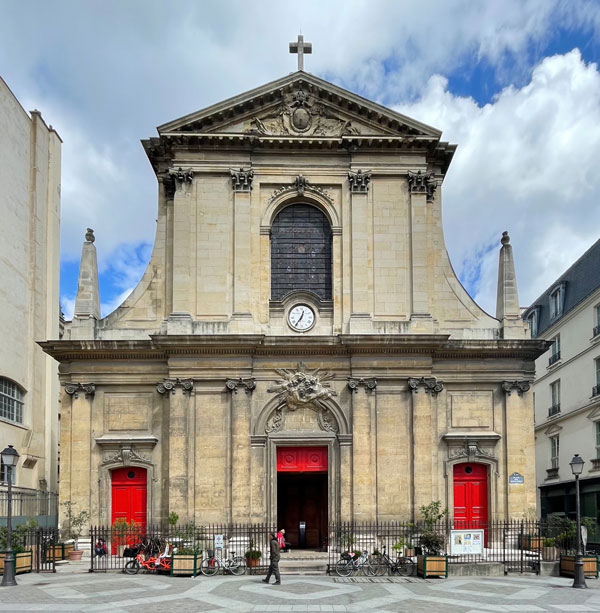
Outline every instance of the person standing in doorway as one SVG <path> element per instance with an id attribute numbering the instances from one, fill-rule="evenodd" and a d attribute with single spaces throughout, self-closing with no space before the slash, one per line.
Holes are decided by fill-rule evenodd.
<path id="1" fill-rule="evenodd" d="M 274 533 L 270 533 L 270 563 L 266 577 L 262 581 L 268 584 L 272 573 L 274 574 L 276 580 L 274 585 L 281 585 L 279 566 L 280 554 L 280 550 L 277 537 Z"/>
<path id="2" fill-rule="evenodd" d="M 280 552 L 288 552 L 289 550 L 289 546 L 287 542 L 285 540 L 285 529 L 281 528 L 277 534 L 277 538 L 280 550 Z"/>

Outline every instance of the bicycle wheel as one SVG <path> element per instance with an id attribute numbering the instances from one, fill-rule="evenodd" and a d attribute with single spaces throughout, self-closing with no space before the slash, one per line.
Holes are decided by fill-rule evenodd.
<path id="1" fill-rule="evenodd" d="M 415 564 L 411 559 L 407 558 L 400 558 L 397 563 L 397 571 L 399 575 L 406 576 L 412 576 L 414 573 Z"/>
<path id="2" fill-rule="evenodd" d="M 369 560 L 367 559 L 360 565 L 359 569 L 362 570 L 363 574 L 367 576 L 375 576 L 376 572 L 376 571 L 375 567 L 371 564 Z"/>
<path id="3" fill-rule="evenodd" d="M 352 561 L 341 559 L 335 564 L 335 570 L 338 575 L 342 577 L 348 577 L 352 573 L 353 567 Z"/>
<path id="4" fill-rule="evenodd" d="M 240 576 L 246 574 L 246 564 L 244 558 L 241 556 L 235 556 L 232 560 L 229 570 L 233 575 Z"/>
<path id="5" fill-rule="evenodd" d="M 138 563 L 137 559 L 132 559 L 125 564 L 124 569 L 124 573 L 131 575 L 137 574 L 139 572 L 140 568 L 139 561 Z"/>
<path id="6" fill-rule="evenodd" d="M 387 570 L 387 564 L 385 560 L 382 556 L 372 556 L 369 560 L 370 565 L 373 570 L 373 574 L 376 576 L 382 576 L 386 574 Z"/>
<path id="7" fill-rule="evenodd" d="M 217 558 L 213 557 L 209 557 L 202 561 L 200 569 L 202 574 L 206 576 L 213 576 L 218 573 L 220 564 Z"/>

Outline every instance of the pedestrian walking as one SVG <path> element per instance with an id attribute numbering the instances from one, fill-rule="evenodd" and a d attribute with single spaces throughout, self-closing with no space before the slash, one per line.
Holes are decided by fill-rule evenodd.
<path id="1" fill-rule="evenodd" d="M 281 585 L 279 566 L 280 554 L 280 550 L 276 534 L 270 532 L 270 563 L 266 577 L 262 581 L 268 584 L 272 573 L 274 574 L 276 580 L 274 585 Z"/>

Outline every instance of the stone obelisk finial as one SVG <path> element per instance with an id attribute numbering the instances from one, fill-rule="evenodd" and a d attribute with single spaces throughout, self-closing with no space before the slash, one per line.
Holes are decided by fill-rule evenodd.
<path id="1" fill-rule="evenodd" d="M 499 256 L 496 317 L 502 322 L 502 338 L 523 338 L 525 328 L 520 315 L 520 311 L 517 282 L 512 247 L 510 244 L 510 238 L 507 231 L 503 231 L 501 241 L 502 245 Z"/>
<path id="2" fill-rule="evenodd" d="M 73 339 L 95 338 L 95 324 L 101 318 L 100 303 L 100 297 L 96 248 L 94 244 L 95 238 L 93 229 L 88 228 L 85 237 L 85 242 L 83 243 L 77 294 L 71 331 Z"/>

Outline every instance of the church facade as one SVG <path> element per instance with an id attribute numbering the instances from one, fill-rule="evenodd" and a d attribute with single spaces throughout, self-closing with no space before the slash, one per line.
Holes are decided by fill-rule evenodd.
<path id="1" fill-rule="evenodd" d="M 321 542 L 328 521 L 414 519 L 420 506 L 440 499 L 454 517 L 477 521 L 520 516 L 536 508 L 532 382 L 535 360 L 547 344 L 530 339 L 527 325 L 520 318 L 511 247 L 505 234 L 500 254 L 497 318 L 477 307 L 454 274 L 444 244 L 441 209 L 442 183 L 456 147 L 442 141 L 440 132 L 300 70 L 274 82 L 159 127 L 157 136 L 142 142 L 158 179 L 158 224 L 153 256 L 141 283 L 117 310 L 101 320 L 93 231 L 85 235 L 76 311 L 61 340 L 43 342 L 44 349 L 59 361 L 62 387 L 61 497 L 91 511 L 92 523 L 107 524 L 122 516 L 158 524 L 175 510 L 183 522 L 270 522 L 285 527 L 293 544 L 299 523 L 305 522 L 308 545 Z"/>

